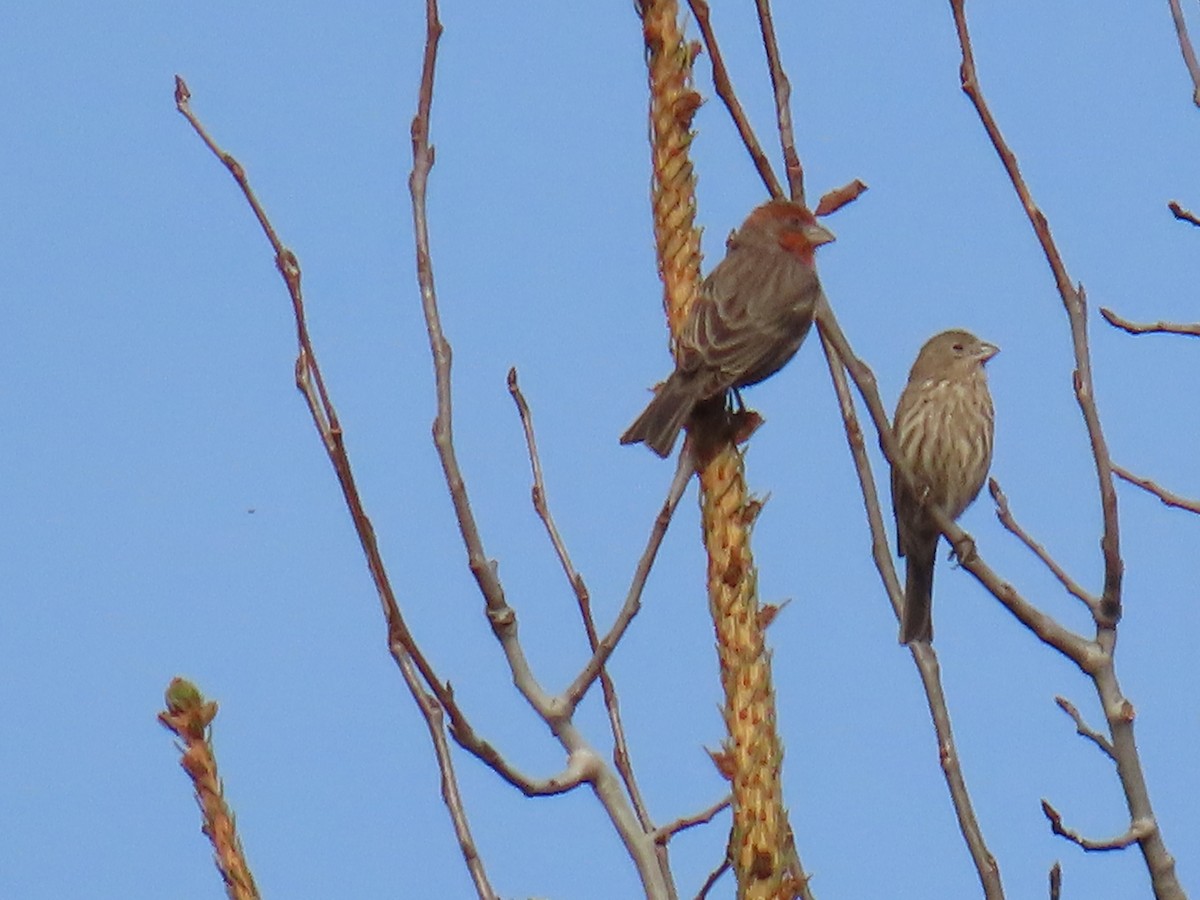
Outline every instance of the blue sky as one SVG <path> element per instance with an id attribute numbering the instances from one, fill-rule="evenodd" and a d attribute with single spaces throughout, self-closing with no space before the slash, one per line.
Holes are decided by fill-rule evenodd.
<path id="1" fill-rule="evenodd" d="M 561 751 L 513 690 L 467 569 L 431 442 L 432 372 L 417 298 L 406 177 L 424 24 L 413 4 L 211 4 L 185 11 L 151 3 L 24 5 L 0 33 L 0 210 L 0 396 L 5 414 L 0 540 L 7 595 L 0 607 L 0 844 L 0 896 L 19 898 L 215 897 L 221 890 L 168 734 L 154 721 L 168 679 L 184 673 L 222 704 L 215 735 L 223 776 L 264 896 L 319 897 L 471 896 L 443 805 L 425 729 L 386 653 L 381 615 L 338 488 L 292 378 L 294 339 L 287 297 L 266 244 L 233 183 L 173 109 L 173 74 L 187 78 L 198 115 L 246 168 L 283 238 L 301 258 L 312 333 L 405 615 L 481 732 L 526 771 L 542 777 L 562 768 Z M 447 3 L 433 124 L 432 246 L 445 326 L 454 347 L 457 445 L 483 536 L 521 619 L 524 644 L 544 685 L 560 690 L 587 658 L 572 598 L 531 508 L 525 447 L 503 376 L 515 364 L 535 415 L 551 503 L 604 624 L 616 611 L 674 467 L 616 440 L 669 365 L 650 232 L 643 53 L 631 4 Z M 776 17 L 811 196 L 860 177 L 871 191 L 828 221 L 839 241 L 820 250 L 820 274 L 845 330 L 892 405 L 922 340 L 945 327 L 964 326 L 1004 348 L 990 366 L 998 423 L 994 468 L 1017 517 L 1088 588 L 1100 587 L 1099 510 L 1089 448 L 1073 397 L 1067 321 L 1036 240 L 958 83 L 958 55 L 948 3 L 916 5 L 779 4 Z M 788 798 L 800 851 L 820 897 L 965 897 L 978 890 L 949 805 L 918 680 L 874 571 L 856 483 L 819 347 L 813 340 L 781 375 L 745 395 L 768 419 L 748 450 L 749 482 L 770 500 L 754 532 L 763 600 L 793 600 L 771 629 Z M 1124 336 L 1098 319 L 1100 304 L 1136 319 L 1195 320 L 1200 231 L 1170 218 L 1167 200 L 1200 209 L 1200 124 L 1165 4 L 969 3 L 981 81 L 1075 277 L 1089 289 L 1097 397 L 1115 461 L 1197 497 L 1196 349 L 1183 338 Z M 1044 796 L 1087 835 L 1114 836 L 1129 824 L 1113 769 L 1052 703 L 1061 693 L 1102 724 L 1089 683 L 1013 621 L 968 575 L 940 562 L 935 592 L 938 649 L 966 776 L 1010 897 L 1042 896 L 1049 864 L 1061 859 L 1069 896 L 1146 897 L 1147 876 L 1136 852 L 1088 856 L 1050 834 L 1038 806 Z M 1185 884 L 1195 881 L 1200 723 L 1192 638 L 1200 627 L 1194 564 L 1200 521 L 1120 485 L 1127 600 L 1118 660 L 1157 814 Z M 723 736 L 693 487 L 671 528 L 636 623 L 612 661 L 636 764 L 653 813 L 661 822 L 705 808 L 724 793 L 705 751 Z M 529 802 L 459 753 L 462 793 L 494 886 L 506 897 L 607 898 L 637 895 L 635 874 L 590 793 Z M 708 82 L 702 58 L 695 158 L 706 251 L 714 252 L 764 192 Z M 997 522 L 985 497 L 962 520 L 991 565 L 1051 614 L 1086 632 L 1084 612 Z M 750 3 L 713 11 L 741 98 L 772 152 L 770 102 Z M 728 818 L 671 845 L 681 894 L 692 895 L 724 850 Z M 606 753 L 604 716 L 595 690 L 579 720 Z"/>

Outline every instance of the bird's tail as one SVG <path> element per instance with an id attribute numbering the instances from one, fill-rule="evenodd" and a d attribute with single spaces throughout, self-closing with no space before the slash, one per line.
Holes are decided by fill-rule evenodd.
<path id="1" fill-rule="evenodd" d="M 645 409 L 620 438 L 621 444 L 644 443 L 663 459 L 669 456 L 677 438 L 698 400 L 693 382 L 676 372 L 658 387 L 654 397 Z"/>
<path id="2" fill-rule="evenodd" d="M 900 635 L 900 642 L 905 645 L 915 641 L 931 642 L 933 637 L 932 616 L 932 583 L 938 536 L 936 532 L 928 547 L 906 548 L 906 583 Z"/>

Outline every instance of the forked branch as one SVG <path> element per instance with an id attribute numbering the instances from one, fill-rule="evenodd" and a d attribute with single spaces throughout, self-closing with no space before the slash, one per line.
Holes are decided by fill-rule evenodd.
<path id="1" fill-rule="evenodd" d="M 1132 823 L 1126 842 L 1100 842 L 1090 849 L 1110 849 L 1136 842 L 1143 854 L 1157 900 L 1176 900 L 1185 896 L 1176 876 L 1174 863 L 1157 826 L 1134 737 L 1132 705 L 1122 694 L 1114 666 L 1116 624 L 1120 618 L 1123 564 L 1120 556 L 1118 510 L 1113 476 L 1114 470 L 1102 429 L 1094 395 L 1088 339 L 1085 291 L 1070 279 L 1043 212 L 1037 206 L 1010 149 L 980 90 L 963 0 L 949 0 L 961 51 L 960 81 L 994 147 L 1040 243 L 1052 273 L 1068 317 L 1075 360 L 1074 391 L 1090 439 L 1100 494 L 1103 526 L 1101 545 L 1104 568 L 1104 586 L 1098 609 L 1093 611 L 1098 632 L 1082 656 L 1072 657 L 1092 679 L 1108 723 L 1113 754 Z M 1061 827 L 1061 820 L 1048 804 L 1043 804 L 1055 832 L 1084 846 L 1072 833 Z"/>
<path id="2" fill-rule="evenodd" d="M 268 238 L 291 299 L 297 334 L 298 350 L 295 368 L 297 386 L 305 397 L 309 411 L 336 474 L 378 592 L 387 625 L 389 649 L 409 689 L 423 715 L 432 740 L 442 776 L 442 791 L 465 861 L 480 897 L 494 897 L 480 857 L 476 850 L 461 800 L 441 716 L 443 706 L 460 721 L 462 733 L 472 733 L 454 702 L 452 692 L 439 679 L 412 636 L 401 613 L 379 551 L 372 525 L 361 501 L 345 447 L 343 433 L 317 361 L 308 331 L 301 288 L 301 268 L 295 254 L 284 246 L 252 188 L 241 164 L 216 144 L 190 108 L 190 91 L 182 78 L 176 77 L 175 104 L 211 152 L 222 162 L 234 178 Z M 430 3 L 431 16 L 425 63 L 431 72 L 440 27 L 437 23 L 435 3 Z M 468 747 L 479 755 L 487 744 Z M 518 778 L 515 772 L 508 771 L 512 779 Z M 496 754 L 494 762 L 502 762 Z"/>

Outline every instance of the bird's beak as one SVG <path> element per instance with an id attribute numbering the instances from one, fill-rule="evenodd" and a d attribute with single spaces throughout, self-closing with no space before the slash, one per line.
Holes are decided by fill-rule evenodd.
<path id="1" fill-rule="evenodd" d="M 978 351 L 978 357 L 981 363 L 986 363 L 1000 352 L 1000 348 L 992 344 L 985 342 L 981 342 Z"/>
<path id="2" fill-rule="evenodd" d="M 821 225 L 815 222 L 803 228 L 803 235 L 812 246 L 818 246 L 833 242 L 837 239 L 833 233 Z"/>

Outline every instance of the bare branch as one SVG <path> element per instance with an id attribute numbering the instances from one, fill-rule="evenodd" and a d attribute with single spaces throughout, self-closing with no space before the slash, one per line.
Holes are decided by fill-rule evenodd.
<path id="1" fill-rule="evenodd" d="M 563 694 L 564 700 L 571 710 L 575 708 L 599 674 L 629 625 L 640 610 L 642 592 L 674 512 L 693 474 L 695 463 L 687 442 L 678 462 L 676 471 L 666 498 L 656 518 L 645 548 L 635 571 L 629 591 L 612 627 L 599 643 L 592 658 Z"/>
<path id="2" fill-rule="evenodd" d="M 1051 824 L 1053 833 L 1090 852 L 1101 852 L 1119 850 L 1144 840 L 1156 831 L 1153 821 L 1148 822 L 1144 820 L 1135 821 L 1124 834 L 1107 840 L 1088 839 L 1063 825 L 1061 814 L 1044 798 L 1041 802 L 1043 812 Z"/>
<path id="3" fill-rule="evenodd" d="M 731 796 L 727 796 L 722 800 L 717 802 L 704 811 L 687 817 L 682 817 L 669 824 L 660 827 L 654 831 L 653 836 L 656 842 L 666 843 L 676 834 L 687 829 L 710 822 L 716 815 L 731 805 L 732 800 Z"/>
<path id="4" fill-rule="evenodd" d="M 1069 319 L 1075 361 L 1074 390 L 1091 443 L 1100 494 L 1103 526 L 1101 544 L 1104 566 L 1104 587 L 1098 616 L 1094 614 L 1097 628 L 1096 641 L 1083 645 L 1087 655 L 1074 658 L 1092 679 L 1109 724 L 1117 770 L 1133 824 L 1128 837 L 1139 844 L 1157 899 L 1186 897 L 1178 880 L 1173 859 L 1155 822 L 1147 785 L 1133 733 L 1133 708 L 1120 689 L 1113 662 L 1116 643 L 1115 628 L 1121 614 L 1121 591 L 1123 564 L 1120 553 L 1118 511 L 1112 464 L 1094 397 L 1087 326 L 1086 297 L 1082 286 L 1071 282 L 1044 215 L 1036 205 L 1012 154 L 979 89 L 963 0 L 950 0 L 962 57 L 960 72 L 961 87 L 973 104 L 1021 202 L 1048 261 Z"/>
<path id="5" fill-rule="evenodd" d="M 1164 505 L 1200 514 L 1200 501 L 1192 500 L 1185 498 L 1166 490 L 1152 481 L 1133 474 L 1123 467 L 1114 463 L 1113 468 L 1114 473 L 1124 480 L 1141 488 L 1159 498 Z"/>
<path id="6" fill-rule="evenodd" d="M 439 452 L 464 539 L 472 561 L 486 560 L 467 499 L 466 490 L 452 446 L 449 379 L 450 348 L 440 328 L 427 222 L 426 199 L 428 179 L 434 163 L 434 150 L 428 142 L 438 43 L 442 30 L 435 0 L 426 0 L 427 32 L 417 110 L 411 125 L 413 165 L 409 180 L 412 203 L 418 279 L 434 359 L 438 406 L 435 435 L 440 438 Z M 508 764 L 491 745 L 477 736 L 454 699 L 452 690 L 423 667 L 421 673 L 450 717 L 450 731 L 458 743 L 492 768 L 507 782 L 529 796 L 563 793 L 579 785 L 582 777 L 578 767 L 544 780 L 532 780 Z M 506 650 L 516 685 L 544 718 L 551 703 L 534 680 L 515 637 L 515 614 L 505 604 L 502 590 L 490 563 L 471 567 L 487 601 L 490 621 L 496 634 L 506 625 L 501 642 Z M 389 583 L 385 610 L 389 623 L 389 646 L 399 663 L 405 652 L 420 666 L 424 659 L 398 611 Z M 373 557 L 379 557 L 373 529 L 367 521 L 365 525 Z M 384 571 L 381 559 L 377 569 Z"/>
<path id="7" fill-rule="evenodd" d="M 291 299 L 299 346 L 295 368 L 297 386 L 301 391 L 336 474 L 375 583 L 387 625 L 389 649 L 425 719 L 432 738 L 442 777 L 443 795 L 467 865 L 481 897 L 494 897 L 476 849 L 459 796 L 451 757 L 445 742 L 439 704 L 445 707 L 462 733 L 472 734 L 469 726 L 454 702 L 452 692 L 440 680 L 413 637 L 401 613 L 379 551 L 373 527 L 363 507 L 345 446 L 342 429 L 322 376 L 307 329 L 301 285 L 301 267 L 294 253 L 284 246 L 251 187 L 242 165 L 217 145 L 190 108 L 190 91 L 182 78 L 176 77 L 175 104 L 208 148 L 224 164 L 234 178 L 268 238 Z M 436 3 L 429 0 L 425 65 L 432 97 L 432 69 L 440 27 L 437 22 Z M 484 741 L 463 744 L 477 755 L 490 752 L 502 775 L 512 782 L 520 781 L 521 776 L 507 768 L 499 757 Z M 431 701 L 426 691 L 426 685 L 437 695 L 437 702 Z M 459 734 L 453 723 L 451 733 Z"/>
<path id="8" fill-rule="evenodd" d="M 783 191 L 735 93 L 711 24 L 711 12 L 707 0 L 687 0 L 695 17 L 712 64 L 714 88 L 726 107 L 769 194 L 773 197 L 783 197 Z M 760 21 L 764 28 L 764 37 L 776 98 L 785 158 L 789 166 L 789 178 L 792 182 L 793 198 L 804 202 L 802 170 L 795 148 L 788 103 L 790 86 L 780 64 L 768 4 L 761 4 Z M 856 179 L 842 187 L 831 190 L 822 197 L 814 213 L 819 216 L 828 216 L 856 199 L 869 188 L 863 181 Z M 781 92 L 783 96 L 782 108 L 779 104 Z M 789 158 L 787 148 L 790 144 L 792 150 Z"/>
<path id="9" fill-rule="evenodd" d="M 938 739 L 939 759 L 950 793 L 958 822 L 975 866 L 985 897 L 989 900 L 1002 900 L 1004 893 L 997 863 L 987 846 L 973 808 L 954 741 L 947 705 L 940 678 L 940 667 L 932 644 L 916 642 L 908 646 L 920 673 Z"/>
<path id="10" fill-rule="evenodd" d="M 709 3 L 705 0 L 687 0 L 700 30 L 711 62 L 715 90 L 725 105 L 764 184 L 771 197 L 783 197 L 783 190 L 737 98 L 711 25 Z"/>
<path id="11" fill-rule="evenodd" d="M 1189 336 L 1200 336 L 1200 323 L 1172 323 L 1161 321 L 1150 323 L 1136 323 L 1122 317 L 1110 309 L 1102 307 L 1100 311 L 1104 319 L 1111 325 L 1132 334 L 1162 333 Z"/>
<path id="12" fill-rule="evenodd" d="M 1055 703 L 1074 721 L 1078 734 L 1089 739 L 1108 757 L 1115 760 L 1114 750 L 1110 741 L 1103 735 L 1086 725 L 1076 707 L 1062 696 L 1055 696 Z"/>
<path id="13" fill-rule="evenodd" d="M 595 652 L 599 643 L 590 601 L 590 593 L 582 576 L 575 567 L 549 508 L 540 457 L 538 452 L 530 408 L 519 386 L 515 368 L 510 368 L 507 378 L 508 389 L 516 405 L 523 428 L 530 460 L 533 482 L 531 493 L 533 506 L 544 526 L 568 581 L 574 592 L 591 651 Z M 651 830 L 652 822 L 632 768 L 615 686 L 607 670 L 602 668 L 599 675 L 606 708 L 614 741 L 614 763 L 624 782 L 643 829 Z"/>
<path id="14" fill-rule="evenodd" d="M 436 14 L 436 0 L 427 0 L 430 34 L 425 57 L 417 112 L 411 125 L 413 167 L 409 180 L 412 205 L 418 283 L 434 367 L 437 410 L 433 426 L 433 437 L 472 572 L 483 597 L 488 620 L 504 654 L 515 686 L 534 710 L 544 720 L 568 754 L 568 768 L 564 776 L 533 787 L 552 788 L 556 793 L 584 782 L 590 783 L 634 862 L 648 896 L 665 897 L 670 894 L 655 845 L 649 839 L 613 775 L 580 733 L 571 718 L 578 701 L 567 705 L 546 693 L 534 676 L 518 637 L 516 612 L 509 606 L 495 567 L 483 547 L 453 443 L 451 376 L 451 348 L 442 328 L 432 266 L 426 207 L 427 182 L 435 159 L 429 142 L 430 110 L 432 103 L 436 37 L 440 30 Z"/>
<path id="15" fill-rule="evenodd" d="M 731 863 L 727 857 L 708 876 L 698 892 L 696 896 L 696 900 L 705 900 L 711 890 L 722 875 L 730 869 Z"/>
<path id="16" fill-rule="evenodd" d="M 433 426 L 433 437 L 464 545 L 467 551 L 469 566 L 484 600 L 488 621 L 504 653 L 517 688 L 538 714 L 547 719 L 556 715 L 552 699 L 536 680 L 518 638 L 517 614 L 508 603 L 494 563 L 486 554 L 469 500 L 465 480 L 458 462 L 453 440 L 451 380 L 451 348 L 442 328 L 432 266 L 426 209 L 427 179 L 434 163 L 434 152 L 429 143 L 429 115 L 432 99 L 434 56 L 426 52 L 417 114 L 413 120 L 411 130 L 414 165 L 409 179 L 417 254 L 417 275 L 434 368 L 437 411 Z M 432 6 L 436 0 L 426 0 Z"/>
<path id="17" fill-rule="evenodd" d="M 1057 860 L 1051 868 L 1049 874 L 1050 900 L 1060 900 L 1061 896 L 1062 876 L 1062 869 L 1060 864 Z"/>
<path id="18" fill-rule="evenodd" d="M 1176 201 L 1169 201 L 1168 207 L 1176 219 L 1188 222 L 1196 226 L 1200 227 L 1200 218 L 1183 207 Z"/>
<path id="19" fill-rule="evenodd" d="M 871 536 L 872 556 L 898 622 L 903 605 L 903 594 L 894 566 L 875 481 L 866 452 L 863 434 L 849 389 L 844 365 L 831 336 L 831 326 L 837 326 L 832 310 L 823 297 L 818 306 L 816 322 L 842 418 L 848 444 L 859 482 Z"/>
<path id="20" fill-rule="evenodd" d="M 805 206 L 804 172 L 796 148 L 790 108 L 791 85 L 781 62 L 770 6 L 770 0 L 755 0 L 763 42 L 772 82 L 780 141 L 791 200 Z"/>
<path id="21" fill-rule="evenodd" d="M 1190 40 L 1184 15 L 1179 0 L 1168 0 L 1183 59 L 1193 83 L 1193 103 L 1200 108 L 1200 67 Z"/>
<path id="22" fill-rule="evenodd" d="M 962 56 L 960 71 L 961 88 L 971 101 L 1004 167 L 1033 228 L 1049 264 L 1070 323 L 1075 360 L 1074 389 L 1087 429 L 1093 452 L 1102 506 L 1103 528 L 1101 543 L 1105 566 L 1105 579 L 1101 609 L 1105 625 L 1112 625 L 1120 618 L 1123 565 L 1120 554 L 1117 500 L 1112 480 L 1111 462 L 1094 398 L 1086 315 L 1086 297 L 1082 285 L 1073 284 L 1051 233 L 1046 217 L 1038 207 L 1020 171 L 1015 155 L 1006 142 L 984 98 L 978 82 L 963 0 L 950 0 Z"/>
<path id="23" fill-rule="evenodd" d="M 815 211 L 816 216 L 828 216 L 854 201 L 868 190 L 868 185 L 858 178 L 841 187 L 831 190 L 822 196 Z"/>
<path id="24" fill-rule="evenodd" d="M 1009 532 L 1015 535 L 1026 547 L 1032 551 L 1055 576 L 1067 591 L 1088 606 L 1095 615 L 1099 608 L 1099 600 L 1079 586 L 1045 550 L 1040 544 L 1032 539 L 1018 524 L 1010 511 L 1007 498 L 996 479 L 992 478 L 989 481 L 989 491 L 996 505 L 996 513 L 999 520 Z"/>

